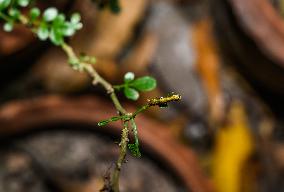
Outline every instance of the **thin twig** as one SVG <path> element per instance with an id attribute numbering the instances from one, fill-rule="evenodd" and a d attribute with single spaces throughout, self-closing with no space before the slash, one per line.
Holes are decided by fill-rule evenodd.
<path id="1" fill-rule="evenodd" d="M 93 84 L 95 85 L 99 84 L 103 86 L 106 91 L 110 96 L 110 98 L 112 101 L 119 115 L 123 116 L 123 115 L 127 114 L 127 112 L 123 107 L 118 99 L 118 98 L 112 85 L 107 81 L 93 68 L 92 64 L 85 62 L 81 61 L 79 57 L 76 54 L 71 46 L 64 42 L 61 46 L 62 49 L 66 54 L 69 60 L 78 61 L 77 66 L 78 64 L 79 68 L 88 73 L 93 79 Z M 112 174 L 111 180 L 112 190 L 115 192 L 119 192 L 119 181 L 121 168 L 123 163 L 124 163 L 127 152 L 127 146 L 129 141 L 128 136 L 129 136 L 129 132 L 128 121 L 123 120 L 123 127 L 122 131 L 120 145 L 119 143 L 120 149 L 119 156 L 117 161 L 115 165 L 115 168 Z M 28 18 L 23 15 L 21 15 L 19 20 L 21 24 L 26 25 L 24 26 L 30 27 L 30 26 Z M 6 18 L 5 15 L 0 15 L 2 17 Z M 33 26 L 36 27 L 38 26 Z"/>
<path id="2" fill-rule="evenodd" d="M 79 61 L 79 65 L 94 79 L 94 84 L 101 84 L 105 89 L 110 96 L 111 99 L 116 109 L 121 116 L 122 116 L 128 113 L 127 112 L 122 106 L 111 84 L 98 74 L 91 64 L 83 62 L 80 62 L 79 58 L 76 55 L 72 47 L 65 43 L 61 46 L 67 55 L 69 59 L 75 59 Z M 123 127 L 121 136 L 121 140 L 119 145 L 120 147 L 120 151 L 118 159 L 116 163 L 116 165 L 112 175 L 111 180 L 112 188 L 114 192 L 119 192 L 119 182 L 121 167 L 125 160 L 125 158 L 127 151 L 127 145 L 129 140 L 128 138 L 129 132 L 128 123 L 127 121 L 123 121 Z"/>

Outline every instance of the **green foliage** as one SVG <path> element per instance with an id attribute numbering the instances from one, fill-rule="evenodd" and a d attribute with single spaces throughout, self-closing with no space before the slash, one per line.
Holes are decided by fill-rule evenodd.
<path id="1" fill-rule="evenodd" d="M 44 40 L 48 39 L 49 35 L 49 31 L 48 27 L 46 23 L 42 22 L 39 27 L 37 33 L 37 35 L 40 40 Z"/>
<path id="2" fill-rule="evenodd" d="M 138 132 L 136 124 L 134 120 L 135 119 L 131 119 L 130 121 L 132 129 L 132 130 L 134 137 L 134 143 L 132 144 L 128 144 L 128 147 L 131 152 L 133 156 L 140 157 L 141 157 L 141 154 L 139 149 L 139 145 Z"/>
<path id="3" fill-rule="evenodd" d="M 137 127 L 134 120 L 135 117 L 126 115 L 122 115 L 124 116 L 115 116 L 109 119 L 101 121 L 98 124 L 98 126 L 104 126 L 112 122 L 120 120 L 126 121 L 130 121 L 134 138 L 134 143 L 128 144 L 128 147 L 132 155 L 137 157 L 141 157 L 141 154 L 139 149 L 139 145 L 138 132 Z"/>
<path id="4" fill-rule="evenodd" d="M 95 64 L 96 62 L 96 58 L 92 56 L 89 56 L 83 53 L 80 54 L 80 59 L 79 57 L 80 61 L 85 62 L 92 63 L 90 64 Z"/>
<path id="5" fill-rule="evenodd" d="M 104 126 L 111 122 L 112 122 L 124 119 L 125 118 L 127 118 L 127 116 L 115 116 L 111 118 L 106 120 L 100 121 L 98 124 L 98 126 Z"/>
<path id="6" fill-rule="evenodd" d="M 20 15 L 20 11 L 17 9 L 11 8 L 13 9 L 9 9 L 8 13 L 9 15 L 12 19 L 12 20 L 16 20 L 19 19 Z"/>
<path id="7" fill-rule="evenodd" d="M 6 23 L 5 23 L 3 27 L 4 31 L 9 32 L 13 30 L 13 27 L 14 23 L 12 22 L 8 22 Z"/>
<path id="8" fill-rule="evenodd" d="M 139 92 L 134 89 L 127 86 L 125 86 L 124 91 L 124 95 L 129 99 L 133 100 L 137 100 L 139 97 Z"/>
<path id="9" fill-rule="evenodd" d="M 27 7 L 29 3 L 29 0 L 17 0 L 17 4 L 22 7 Z"/>
<path id="10" fill-rule="evenodd" d="M 12 8 L 21 7 L 27 7 L 29 4 L 31 0 L 13 0 L 15 1 L 11 0 L 0 0 L 0 10 L 3 10 L 9 7 L 10 6 L 12 6 Z"/>
<path id="11" fill-rule="evenodd" d="M 47 9 L 46 9 L 43 14 L 43 20 L 47 22 L 51 22 L 51 21 L 55 20 L 55 19 L 58 15 L 58 10 L 56 8 L 52 7 L 51 7 Z"/>
<path id="12" fill-rule="evenodd" d="M 124 75 L 124 84 L 116 86 L 113 87 L 119 90 L 122 89 L 123 89 L 124 95 L 129 99 L 133 100 L 137 100 L 139 97 L 139 92 L 150 91 L 156 88 L 157 84 L 155 79 L 153 77 L 147 76 L 142 77 L 135 79 L 135 77 L 134 73 L 130 72 L 129 72 Z"/>
<path id="13" fill-rule="evenodd" d="M 35 7 L 36 8 L 32 8 L 29 13 L 29 18 L 31 23 L 35 21 L 40 15 L 41 11 L 40 13 L 40 9 L 39 9 Z"/>
<path id="14" fill-rule="evenodd" d="M 72 48 L 64 42 L 65 38 L 72 36 L 79 30 L 82 28 L 81 18 L 80 14 L 76 13 L 72 14 L 69 20 L 54 7 L 48 8 L 42 12 L 39 8 L 35 7 L 29 9 L 27 8 L 33 0 L 0 0 L 0 18 L 5 21 L 3 27 L 5 31 L 9 32 L 13 30 L 14 24 L 20 23 L 30 28 L 32 32 L 34 32 L 40 40 L 50 40 L 55 45 L 60 46 L 65 52 L 67 54 L 69 63 L 74 70 L 82 71 L 96 62 L 95 58 L 82 54 L 78 57 Z M 114 122 L 120 120 L 128 127 L 129 122 L 134 138 L 134 142 L 128 144 L 128 148 L 134 156 L 138 157 L 142 156 L 139 149 L 138 131 L 134 120 L 137 115 L 152 106 L 161 106 L 159 107 L 167 106 L 168 102 L 181 100 L 181 96 L 177 94 L 173 94 L 166 97 L 155 98 L 153 99 L 148 99 L 147 104 L 141 107 L 132 114 L 125 111 L 112 88 L 112 85 L 106 81 L 94 70 L 84 70 L 87 72 L 97 81 L 110 93 L 114 94 L 114 97 L 111 97 L 114 104 L 121 115 L 112 117 L 109 119 L 98 122 L 98 126 L 104 126 L 111 122 Z M 135 79 L 134 73 L 129 72 L 124 75 L 124 84 L 113 87 L 118 90 L 123 89 L 123 93 L 128 99 L 135 100 L 139 99 L 139 92 L 150 91 L 154 89 L 157 85 L 156 80 L 152 77 L 146 76 Z M 119 12 L 120 10 L 119 0 L 92 0 L 97 3 L 98 3 L 99 7 L 103 8 L 107 7 L 114 12 Z M 124 150 L 127 146 L 128 140 L 128 134 L 122 135 L 121 144 L 124 144 Z M 20 11 L 24 7 L 25 9 L 25 15 Z M 124 161 L 120 159 L 117 161 Z"/>
<path id="15" fill-rule="evenodd" d="M 10 4 L 11 2 L 11 0 L 0 0 L 0 10 L 6 9 Z"/>
<path id="16" fill-rule="evenodd" d="M 132 143 L 134 144 L 128 144 L 128 147 L 132 155 L 136 157 L 141 157 L 141 153 L 139 149 L 139 145 L 136 143 Z"/>
<path id="17" fill-rule="evenodd" d="M 147 76 L 143 77 L 142 77 L 132 81 L 132 82 L 129 83 L 129 87 L 130 86 L 138 90 L 139 91 L 150 91 L 154 89 L 155 89 L 156 85 L 156 80 L 154 78 Z"/>
<path id="18" fill-rule="evenodd" d="M 127 72 L 124 76 L 124 81 L 127 83 L 134 80 L 135 76 L 136 75 L 132 72 Z"/>
<path id="19" fill-rule="evenodd" d="M 27 15 L 21 14 L 21 7 L 26 7 L 30 4 L 31 0 L 0 0 L 1 19 L 2 17 L 6 22 L 3 27 L 5 31 L 9 32 L 13 30 L 13 24 L 21 22 L 27 24 L 34 30 L 31 31 L 35 32 L 39 39 L 43 41 L 49 39 L 53 44 L 58 45 L 63 45 L 65 37 L 69 37 L 74 35 L 76 31 L 81 29 L 83 25 L 80 21 L 81 19 L 80 14 L 76 13 L 71 15 L 70 21 L 66 20 L 65 15 L 61 13 L 54 7 L 47 8 L 41 15 L 41 11 L 35 7 L 30 9 Z"/>
<path id="20" fill-rule="evenodd" d="M 37 32 L 38 37 L 42 40 L 46 40 L 48 38 L 56 45 L 61 45 L 64 43 L 64 39 L 65 37 L 69 37 L 74 35 L 76 31 L 82 28 L 82 24 L 80 21 L 81 17 L 78 13 L 74 13 L 71 17 L 70 21 L 67 21 L 64 15 L 62 14 L 58 14 L 58 12 L 56 8 L 48 8 L 43 14 L 43 19 L 42 19 Z M 33 16 L 36 17 L 36 15 L 34 12 Z"/>

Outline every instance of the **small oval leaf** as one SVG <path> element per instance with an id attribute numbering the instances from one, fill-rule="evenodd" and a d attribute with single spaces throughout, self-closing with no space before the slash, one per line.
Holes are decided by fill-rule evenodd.
<path id="1" fill-rule="evenodd" d="M 140 91 L 150 91 L 154 89 L 155 89 L 157 84 L 155 79 L 149 76 L 145 76 L 145 77 L 138 78 L 131 82 L 129 85 L 130 86 Z"/>
<path id="2" fill-rule="evenodd" d="M 41 23 L 37 32 L 37 35 L 40 40 L 46 40 L 48 38 L 49 34 L 49 30 L 47 24 L 43 22 L 44 23 Z"/>
<path id="3" fill-rule="evenodd" d="M 33 21 L 39 17 L 40 15 L 40 9 L 35 7 L 36 8 L 32 8 L 30 11 L 29 16 L 31 21 Z"/>
<path id="4" fill-rule="evenodd" d="M 136 157 L 141 157 L 141 153 L 139 149 L 139 146 L 136 144 L 128 144 L 128 147 L 132 155 Z"/>
<path id="5" fill-rule="evenodd" d="M 29 0 L 18 0 L 17 2 L 19 6 L 24 7 L 28 6 L 29 2 L 30 4 Z"/>
<path id="6" fill-rule="evenodd" d="M 48 8 L 44 11 L 43 15 L 43 19 L 48 22 L 52 21 L 56 18 L 58 14 L 58 10 L 56 8 L 52 7 L 49 8 Z"/>
<path id="7" fill-rule="evenodd" d="M 134 80 L 135 76 L 136 75 L 132 72 L 127 72 L 124 76 L 124 80 L 125 82 L 129 82 L 133 80 Z"/>
<path id="8" fill-rule="evenodd" d="M 0 10 L 7 8 L 10 4 L 11 2 L 11 0 L 0 0 Z"/>
<path id="9" fill-rule="evenodd" d="M 139 94 L 138 91 L 135 90 L 135 89 L 127 87 L 124 88 L 124 93 L 127 98 L 133 100 L 137 100 L 139 98 Z"/>
<path id="10" fill-rule="evenodd" d="M 4 31 L 9 32 L 11 32 L 13 30 L 14 24 L 13 22 L 8 22 L 4 24 L 3 27 Z"/>
<path id="11" fill-rule="evenodd" d="M 100 121 L 98 124 L 98 126 L 104 126 L 108 124 L 109 122 L 110 124 L 110 120 L 102 120 L 104 121 Z"/>

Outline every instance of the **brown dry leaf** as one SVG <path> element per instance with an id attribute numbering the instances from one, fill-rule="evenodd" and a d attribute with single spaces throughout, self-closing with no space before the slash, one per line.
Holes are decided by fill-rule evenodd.
<path id="1" fill-rule="evenodd" d="M 117 67 L 116 58 L 121 52 L 126 43 L 132 38 L 132 34 L 136 25 L 144 14 L 146 8 L 148 4 L 148 1 L 142 0 L 137 0 L 133 1 L 127 0 L 122 0 L 121 3 L 122 11 L 118 14 L 114 14 L 108 10 L 104 10 L 95 12 L 92 5 L 87 3 L 81 4 L 81 2 L 77 4 L 84 13 L 83 15 L 85 26 L 81 32 L 72 40 L 71 45 L 77 50 L 86 54 L 95 56 L 97 60 L 95 67 L 97 71 L 107 78 L 108 80 L 112 81 L 116 80 L 121 70 Z M 90 12 L 93 12 L 93 14 L 86 14 Z"/>
<path id="2" fill-rule="evenodd" d="M 106 57 L 111 58 L 116 56 L 121 50 L 126 43 L 132 36 L 133 30 L 135 26 L 140 19 L 143 15 L 148 1 L 142 0 L 134 0 L 136 1 L 128 0 L 122 0 L 121 5 L 122 11 L 118 14 L 114 14 L 107 10 L 99 12 L 96 19 L 95 34 L 92 39 L 90 38 L 89 40 L 91 44 L 90 46 L 89 53 L 95 55 L 99 58 L 102 57 Z"/>
<path id="3" fill-rule="evenodd" d="M 232 105 L 228 114 L 228 122 L 227 126 L 221 128 L 218 132 L 216 138 L 216 143 L 215 150 L 213 156 L 213 168 L 212 166 L 213 179 L 217 192 L 241 192 L 242 182 L 241 184 L 242 172 L 244 167 L 253 150 L 253 141 L 251 135 L 245 110 L 243 104 L 237 101 L 233 101 Z"/>
<path id="4" fill-rule="evenodd" d="M 46 88 L 51 91 L 58 92 L 69 92 L 76 91 L 83 88 L 87 86 L 90 81 L 89 76 L 84 73 L 79 73 L 78 71 L 74 71 L 69 65 L 65 54 L 60 50 L 55 48 L 46 52 L 46 54 L 40 58 L 37 65 L 33 68 L 36 79 L 41 80 Z"/>
<path id="5" fill-rule="evenodd" d="M 90 192 L 101 191 L 99 190 L 103 188 L 104 182 L 102 178 L 98 178 L 94 177 L 89 180 L 85 182 L 73 181 L 61 181 L 59 184 L 63 192 Z"/>
<path id="6" fill-rule="evenodd" d="M 126 70 L 134 72 L 136 74 L 145 74 L 147 70 L 148 65 L 150 65 L 157 46 L 157 38 L 154 34 L 149 32 L 144 34 L 134 48 L 130 53 L 125 59 L 123 62 L 124 73 Z"/>
<path id="7" fill-rule="evenodd" d="M 223 94 L 221 89 L 219 69 L 220 67 L 220 61 L 216 49 L 212 35 L 210 19 L 204 19 L 195 25 L 193 29 L 193 34 L 196 48 L 197 52 L 197 69 L 201 77 L 209 99 L 210 115 L 213 122 L 219 122 L 223 120 L 224 116 L 224 103 Z"/>
<path id="8" fill-rule="evenodd" d="M 28 29 L 22 28 L 18 26 L 17 25 L 13 32 L 10 33 L 4 32 L 1 28 L 0 33 L 0 37 L 1 41 L 0 46 L 0 55 L 4 55 L 5 56 L 11 54 L 13 54 L 18 51 L 24 48 L 25 47 L 35 39 Z"/>

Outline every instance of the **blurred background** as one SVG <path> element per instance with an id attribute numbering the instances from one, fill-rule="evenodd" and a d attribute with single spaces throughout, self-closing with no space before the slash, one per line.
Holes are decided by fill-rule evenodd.
<path id="1" fill-rule="evenodd" d="M 158 88 L 151 92 L 142 94 L 138 102 L 128 101 L 120 94 L 121 99 L 129 111 L 134 111 L 136 107 L 144 104 L 148 98 L 158 97 L 173 92 L 182 94 L 182 102 L 172 104 L 166 109 L 153 108 L 137 118 L 137 124 L 143 152 L 142 158 L 134 158 L 129 154 L 123 168 L 121 180 L 121 190 L 127 192 L 187 192 L 284 192 L 284 0 L 120 0 L 121 11 L 113 13 L 108 7 L 100 9 L 96 1 L 62 0 L 37 0 L 38 7 L 44 8 L 54 6 L 67 14 L 77 11 L 82 14 L 84 28 L 74 37 L 68 40 L 77 52 L 95 56 L 97 60 L 95 67 L 101 75 L 114 84 L 121 84 L 125 72 L 132 71 L 137 76 L 150 75 L 158 79 Z M 114 107 L 101 87 L 93 87 L 88 75 L 74 71 L 67 65 L 66 57 L 62 51 L 48 43 L 39 41 L 25 28 L 18 26 L 11 34 L 0 30 L 0 192 L 91 192 L 100 190 L 118 155 L 118 143 L 121 129 L 120 124 L 111 124 L 103 128 L 96 127 L 99 121 L 115 115 Z M 99 2 L 107 4 L 107 0 Z"/>

